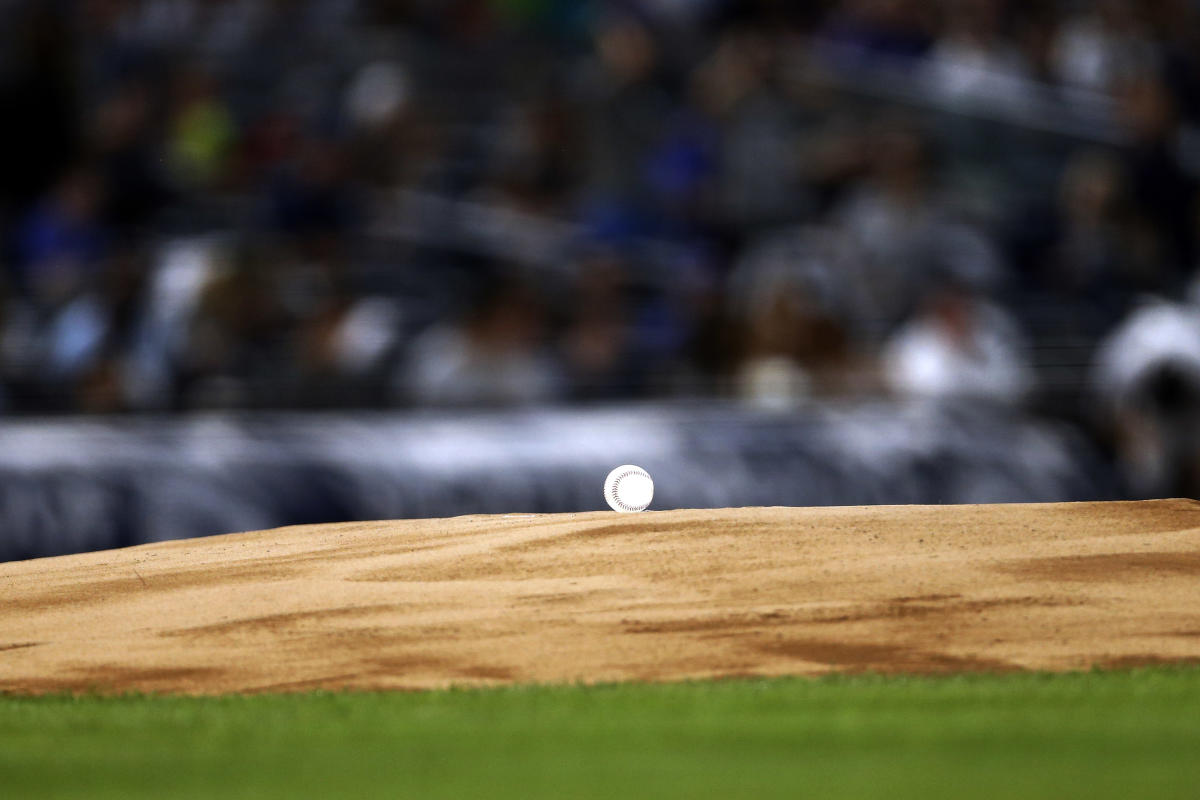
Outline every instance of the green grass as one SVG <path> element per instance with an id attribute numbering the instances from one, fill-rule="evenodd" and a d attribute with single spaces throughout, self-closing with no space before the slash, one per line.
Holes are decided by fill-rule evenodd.
<path id="1" fill-rule="evenodd" d="M 1166 668 L 1116 672 L 922 678 L 852 677 L 584 687 L 537 687 L 402 694 L 330 693 L 219 698 L 0 696 L 0 795 L 4 797 L 115 797 L 662 798 L 731 797 L 897 798 L 958 797 L 989 798 L 1195 798 L 1200 795 L 1200 668 Z"/>

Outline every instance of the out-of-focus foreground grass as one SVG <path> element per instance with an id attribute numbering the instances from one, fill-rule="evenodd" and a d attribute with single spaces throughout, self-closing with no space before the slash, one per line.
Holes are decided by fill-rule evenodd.
<path id="1" fill-rule="evenodd" d="M 663 798 L 723 797 L 926 798 L 933 796 L 988 798 L 1194 798 L 1200 783 L 1200 668 L 1155 668 L 1129 671 L 1062 674 L 975 675 L 935 678 L 870 676 L 572 687 L 528 687 L 412 693 L 325 693 L 198 698 L 154 696 L 0 696 L 0 794 L 6 797 L 162 797 Z"/>

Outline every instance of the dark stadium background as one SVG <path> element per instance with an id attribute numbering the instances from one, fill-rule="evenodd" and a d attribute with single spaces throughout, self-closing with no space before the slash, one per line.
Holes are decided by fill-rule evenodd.
<path id="1" fill-rule="evenodd" d="M 616 463 L 641 462 L 658 480 L 657 507 L 1102 499 L 1200 494 L 1200 4 L 1187 0 L 1080 2 L 854 0 L 808 3 L 701 0 L 409 0 L 6 0 L 0 17 L 0 558 L 18 558 L 294 523 L 360 518 L 600 509 L 602 476 Z"/>

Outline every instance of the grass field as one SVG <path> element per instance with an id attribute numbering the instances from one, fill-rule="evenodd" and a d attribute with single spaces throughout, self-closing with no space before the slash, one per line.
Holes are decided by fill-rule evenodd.
<path id="1" fill-rule="evenodd" d="M 0 794 L 6 797 L 480 797 L 525 798 L 658 797 L 793 797 L 1195 798 L 1200 779 L 1200 668 L 1161 668 L 1130 671 L 928 678 L 868 676 L 573 687 L 528 687 L 412 693 L 330 693 L 215 697 L 0 697 Z"/>

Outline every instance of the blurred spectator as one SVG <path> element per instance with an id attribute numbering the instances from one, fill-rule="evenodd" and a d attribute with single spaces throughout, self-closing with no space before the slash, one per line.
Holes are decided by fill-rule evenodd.
<path id="1" fill-rule="evenodd" d="M 821 393 L 844 394 L 845 375 L 850 356 L 846 330 L 837 319 L 815 307 L 804 297 L 795 293 L 780 293 L 769 298 L 765 307 L 759 309 L 750 317 L 745 335 L 745 353 L 736 377 L 738 394 L 750 404 L 770 409 L 787 409 L 805 398 Z"/>
<path id="2" fill-rule="evenodd" d="M 736 31 L 721 38 L 712 54 L 693 71 L 689 92 L 692 102 L 717 122 L 718 158 L 714 203 L 718 204 L 724 221 L 752 229 L 793 219 L 807 201 L 797 179 L 801 170 L 798 130 L 803 111 L 784 97 L 772 77 L 778 61 L 777 43 L 759 33 Z"/>
<path id="3" fill-rule="evenodd" d="M 1117 280 L 1121 273 L 1132 266 L 1127 261 L 1135 255 L 1127 241 L 1129 221 L 1122 218 L 1126 203 L 1125 178 L 1120 164 L 1105 152 L 1085 151 L 1072 158 L 1063 173 L 1059 189 L 1059 231 L 1052 265 L 1051 283 L 1071 291 L 1099 285 L 1105 286 Z"/>
<path id="4" fill-rule="evenodd" d="M 1195 181 L 1180 168 L 1175 140 L 1178 124 L 1176 102 L 1168 86 L 1155 72 L 1131 75 L 1120 83 L 1118 94 L 1124 123 L 1133 138 L 1126 159 L 1131 186 L 1135 222 L 1151 251 L 1149 255 L 1159 271 L 1157 284 L 1165 290 L 1177 289 L 1191 264 L 1192 230 L 1196 200 Z"/>
<path id="5" fill-rule="evenodd" d="M 1002 4 L 996 0 L 964 0 L 948 4 L 945 11 L 948 17 L 945 31 L 930 53 L 929 76 L 936 90 L 951 98 L 1005 102 L 1020 101 L 1025 93 L 1024 81 L 1029 77 L 1030 70 L 1015 42 L 1004 36 L 1001 27 Z"/>
<path id="6" fill-rule="evenodd" d="M 863 313 L 887 324 L 893 323 L 912 306 L 934 269 L 945 267 L 981 286 L 996 284 L 1001 266 L 989 239 L 959 219 L 948 200 L 938 194 L 928 138 L 904 121 L 892 120 L 881 123 L 872 137 L 867 176 L 851 185 L 851 191 L 832 216 L 861 254 L 863 269 L 854 290 Z"/>
<path id="7" fill-rule="evenodd" d="M 205 189 L 224 180 L 227 163 L 235 137 L 234 121 L 219 92 L 215 79 L 205 71 L 197 68 L 187 68 L 173 80 L 168 133 L 167 152 L 176 179 L 183 187 Z"/>
<path id="8" fill-rule="evenodd" d="M 1136 12 L 1136 4 L 1127 0 L 1102 0 L 1080 14 L 1067 17 L 1060 27 L 1052 48 L 1054 66 L 1058 77 L 1066 84 L 1100 91 L 1111 90 L 1119 78 L 1153 63 L 1154 47 L 1147 37 L 1148 32 Z"/>
<path id="9" fill-rule="evenodd" d="M 269 398 L 263 387 L 286 366 L 276 358 L 285 317 L 269 284 L 267 272 L 270 266 L 262 249 L 242 248 L 210 275 L 200 292 L 179 353 L 179 397 L 184 408 L 231 408 L 260 406 Z"/>
<path id="10" fill-rule="evenodd" d="M 782 411 L 813 395 L 856 395 L 874 388 L 869 369 L 856 351 L 853 323 L 862 323 L 862 302 L 855 273 L 862 270 L 852 250 L 835 245 L 837 233 L 827 229 L 801 229 L 768 234 L 752 245 L 731 277 L 739 336 L 739 361 L 734 379 L 736 395 L 753 405 Z"/>
<path id="11" fill-rule="evenodd" d="M 23 221 L 17 232 L 17 252 L 21 283 L 39 304 L 54 304 L 62 301 L 78 290 L 94 271 L 105 249 L 107 236 L 99 218 L 103 187 L 99 178 L 90 168 L 80 167 L 66 174 L 49 195 L 36 205 Z"/>
<path id="12" fill-rule="evenodd" d="M 424 113 L 413 96 L 414 90 L 409 73 L 400 62 L 381 60 L 365 65 L 353 76 L 344 93 L 344 112 L 351 126 L 348 153 L 350 167 L 357 177 L 372 186 L 386 188 L 419 183 L 436 160 L 438 148 L 445 145 L 434 133 L 431 115 Z M 288 133 L 292 133 L 296 121 L 288 120 Z M 282 122 L 281 114 L 274 117 Z"/>
<path id="13" fill-rule="evenodd" d="M 932 290 L 915 317 L 903 326 L 887 344 L 884 355 L 884 368 L 888 385 L 898 394 L 931 399 L 963 399 L 1002 404 L 1019 403 L 1032 388 L 1031 370 L 1022 351 L 1021 337 L 1012 318 L 977 295 L 965 285 L 949 282 Z"/>
<path id="14" fill-rule="evenodd" d="M 408 362 L 397 378 L 397 387 L 402 396 L 414 402 L 454 406 L 524 404 L 552 401 L 562 396 L 562 382 L 544 348 L 545 316 L 540 303 L 526 286 L 503 279 L 487 279 L 472 306 L 458 323 L 433 326 L 414 342 Z"/>
<path id="15" fill-rule="evenodd" d="M 1153 250 L 1147 247 L 1143 231 L 1133 217 L 1126 170 L 1116 155 L 1104 150 L 1083 150 L 1073 155 L 1063 170 L 1058 187 L 1056 211 L 1045 215 L 1048 245 L 1031 255 L 1027 268 L 1035 272 L 1034 281 L 1060 298 L 1060 318 L 1090 335 L 1096 335 L 1111 326 L 1125 309 L 1132 292 L 1156 290 L 1161 279 Z M 1043 227 L 1035 223 L 1026 225 L 1027 233 Z"/>
<path id="16" fill-rule="evenodd" d="M 267 200 L 271 225 L 283 232 L 299 236 L 337 236 L 344 233 L 353 220 L 353 202 L 346 182 L 344 154 L 334 142 L 316 138 L 301 141 L 291 163 L 286 163 L 278 170 L 269 184 Z"/>
<path id="17" fill-rule="evenodd" d="M 94 117 L 91 134 L 106 192 L 102 216 L 105 223 L 117 232 L 141 233 L 171 197 L 166 176 L 161 169 L 162 154 L 156 150 L 152 126 L 150 89 L 144 82 L 134 81 L 122 85 L 102 101 Z"/>
<path id="18" fill-rule="evenodd" d="M 633 197 L 640 188 L 642 160 L 656 140 L 661 122 L 673 112 L 672 97 L 658 81 L 658 72 L 662 67 L 657 43 L 646 28 L 633 17 L 617 17 L 601 22 L 595 34 L 595 59 L 590 63 L 586 78 L 588 151 L 587 155 L 588 183 L 597 190 L 620 197 Z"/>
<path id="19" fill-rule="evenodd" d="M 1200 308 L 1194 302 L 1176 303 L 1154 300 L 1133 311 L 1100 345 L 1093 370 L 1093 385 L 1100 402 L 1097 420 L 1114 448 L 1130 489 L 1138 496 L 1200 496 Z"/>
<path id="20" fill-rule="evenodd" d="M 561 356 L 572 399 L 587 400 L 617 398 L 638 390 L 645 378 L 633 352 L 635 344 L 630 320 L 631 312 L 629 277 L 625 265 L 616 254 L 601 252 L 584 259 L 576 275 L 565 328 L 561 336 Z"/>

